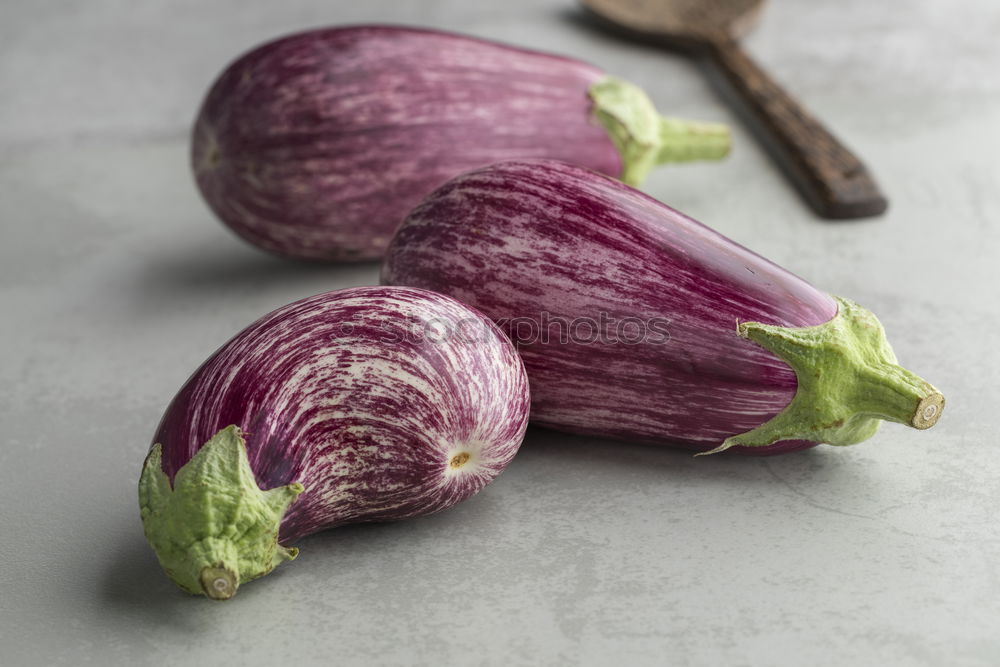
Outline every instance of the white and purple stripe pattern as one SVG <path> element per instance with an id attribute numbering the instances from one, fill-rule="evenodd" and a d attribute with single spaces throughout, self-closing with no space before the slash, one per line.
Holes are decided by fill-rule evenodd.
<path id="1" fill-rule="evenodd" d="M 164 472 L 171 478 L 211 436 L 232 423 L 244 430 L 249 460 L 261 488 L 268 489 L 299 481 L 306 489 L 284 517 L 279 537 L 283 543 L 325 528 L 348 523 L 408 518 L 444 509 L 476 493 L 502 471 L 518 450 L 526 426 L 530 401 L 524 368 L 512 345 L 487 318 L 446 296 L 411 288 L 363 287 L 325 293 L 298 301 L 264 316 L 227 343 L 198 369 L 169 406 L 154 441 L 162 444 Z"/>
<path id="2" fill-rule="evenodd" d="M 217 215 L 243 238 L 274 253 L 301 258 L 332 260 L 380 258 L 398 223 L 425 195 L 458 173 L 505 159 L 521 157 L 545 157 L 571 161 L 617 177 L 623 162 L 605 130 L 592 120 L 588 87 L 604 75 L 599 69 L 574 60 L 447 33 L 389 26 L 362 26 L 311 31 L 283 38 L 251 50 L 228 67 L 210 89 L 196 122 L 192 142 L 192 164 L 201 193 Z"/>
<path id="3" fill-rule="evenodd" d="M 798 384 L 793 370 L 771 353 L 736 334 L 738 320 L 794 327 L 826 323 L 837 311 L 836 301 L 792 274 L 686 216 L 617 181 L 578 167 L 551 161 L 511 161 L 461 175 L 437 190 L 408 216 L 389 247 L 383 266 L 383 283 L 421 287 L 446 293 L 484 312 L 502 325 L 516 318 L 574 321 L 583 318 L 666 320 L 669 339 L 629 344 L 614 340 L 613 331 L 604 331 L 605 342 L 526 341 L 518 347 L 531 381 L 533 422 L 568 431 L 709 450 L 730 436 L 750 430 L 771 419 L 791 401 Z M 787 441 L 760 448 L 733 448 L 747 453 L 770 454 L 812 446 L 804 441 Z"/>

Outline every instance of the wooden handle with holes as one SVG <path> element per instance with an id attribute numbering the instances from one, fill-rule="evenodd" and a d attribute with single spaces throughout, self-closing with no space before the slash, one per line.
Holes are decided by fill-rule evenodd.
<path id="1" fill-rule="evenodd" d="M 736 42 L 728 38 L 714 39 L 708 53 L 722 75 L 742 100 L 758 135 L 809 204 L 821 217 L 834 219 L 860 218 L 879 215 L 887 209 L 887 200 L 863 163 L 749 57 Z"/>

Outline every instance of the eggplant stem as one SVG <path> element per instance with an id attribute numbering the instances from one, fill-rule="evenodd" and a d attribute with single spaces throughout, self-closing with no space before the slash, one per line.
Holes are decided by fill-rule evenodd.
<path id="1" fill-rule="evenodd" d="M 731 138 L 728 126 L 718 123 L 703 122 L 667 117 L 660 117 L 660 148 L 656 155 L 654 162 L 655 166 L 671 163 L 711 160 L 718 160 L 728 155 L 731 149 Z"/>
<path id="2" fill-rule="evenodd" d="M 239 584 L 239 575 L 220 564 L 216 566 L 202 568 L 200 581 L 204 594 L 212 600 L 227 600 L 234 596 Z"/>
<path id="3" fill-rule="evenodd" d="M 620 180 L 631 186 L 639 186 L 652 167 L 673 162 L 686 162 L 698 160 L 717 160 L 729 154 L 731 140 L 729 128 L 721 124 L 662 117 L 644 91 L 633 84 L 607 75 L 593 84 L 587 89 L 593 105 L 592 110 L 595 119 L 608 133 L 619 153 L 622 161 Z"/>
<path id="4" fill-rule="evenodd" d="M 296 483 L 264 491 L 260 488 L 250 466 L 242 433 L 237 426 L 228 426 L 210 439 L 175 475 L 173 489 L 161 465 L 162 447 L 155 444 L 147 458 L 139 484 L 140 509 L 145 534 L 167 575 L 181 588 L 193 594 L 203 594 L 212 599 L 225 600 L 235 595 L 240 584 L 267 574 L 283 561 L 294 559 L 299 550 L 278 545 L 278 529 L 288 508 L 305 489 Z"/>
<path id="5" fill-rule="evenodd" d="M 841 446 L 859 443 L 874 435 L 882 421 L 893 421 L 919 429 L 931 428 L 941 416 L 945 402 L 943 394 L 928 382 L 899 365 L 880 323 L 870 311 L 846 299 L 836 297 L 839 312 L 829 321 L 815 327 L 789 328 L 747 321 L 737 325 L 738 335 L 753 341 L 785 361 L 796 373 L 798 388 L 790 404 L 775 417 L 754 429 L 728 438 L 719 447 L 701 454 L 714 454 L 735 446 L 756 447 L 769 445 L 782 440 L 804 440 Z"/>

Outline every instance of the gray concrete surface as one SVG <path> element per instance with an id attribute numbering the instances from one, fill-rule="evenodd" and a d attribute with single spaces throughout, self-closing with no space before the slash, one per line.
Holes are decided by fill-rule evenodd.
<path id="1" fill-rule="evenodd" d="M 925 433 L 890 424 L 869 443 L 767 459 L 691 457 L 688 453 L 533 431 L 510 469 L 480 496 L 443 514 L 405 523 L 344 528 L 301 541 L 302 556 L 222 605 L 184 596 L 165 579 L 140 533 L 135 488 L 141 461 L 161 411 L 188 374 L 221 342 L 260 314 L 306 294 L 377 281 L 375 266 L 317 267 L 285 263 L 245 246 L 214 220 L 194 190 L 186 165 L 186 132 L 202 93 L 226 61 L 265 38 L 313 25 L 378 20 L 437 26 L 584 57 L 645 86 L 664 110 L 714 120 L 735 120 L 689 62 L 588 32 L 572 21 L 571 0 L 314 1 L 14 2 L 0 6 L 0 664 L 650 665 L 1000 665 L 998 358 L 1000 259 L 1000 76 L 1000 8 L 990 0 L 951 3 L 775 0 L 747 46 L 867 159 L 893 200 L 890 215 L 878 221 L 830 224 L 812 218 L 738 125 L 733 157 L 724 164 L 661 170 L 646 189 L 832 292 L 852 297 L 880 313 L 902 361 L 943 388 L 950 402 L 940 425 Z"/>

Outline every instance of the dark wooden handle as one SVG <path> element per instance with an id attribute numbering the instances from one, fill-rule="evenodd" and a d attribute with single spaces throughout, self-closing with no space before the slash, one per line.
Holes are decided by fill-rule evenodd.
<path id="1" fill-rule="evenodd" d="M 863 163 L 749 57 L 735 41 L 725 38 L 713 40 L 709 53 L 721 73 L 746 105 L 751 120 L 759 136 L 810 205 L 821 217 L 837 219 L 868 217 L 882 214 L 887 209 L 887 200 Z"/>

